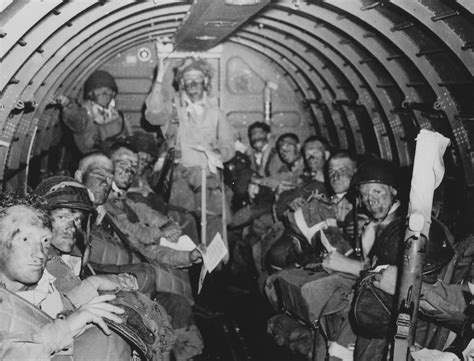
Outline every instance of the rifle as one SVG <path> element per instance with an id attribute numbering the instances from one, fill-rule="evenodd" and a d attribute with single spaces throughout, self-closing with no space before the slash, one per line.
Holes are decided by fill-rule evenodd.
<path id="1" fill-rule="evenodd" d="M 417 140 L 409 200 L 408 223 L 404 238 L 405 248 L 402 269 L 400 276 L 398 299 L 397 331 L 395 336 L 392 360 L 397 361 L 404 361 L 411 360 L 410 347 L 414 345 L 418 311 L 422 282 L 422 266 L 429 235 L 431 220 L 431 213 L 434 191 L 441 182 L 444 175 L 443 155 L 450 141 L 439 133 L 422 129 L 418 135 Z"/>

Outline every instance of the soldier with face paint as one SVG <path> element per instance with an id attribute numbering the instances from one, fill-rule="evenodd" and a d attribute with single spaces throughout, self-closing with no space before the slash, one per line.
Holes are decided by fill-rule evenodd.
<path id="1" fill-rule="evenodd" d="M 88 285 L 89 291 L 83 286 L 80 298 L 71 297 L 56 287 L 56 278 L 45 269 L 51 247 L 51 222 L 45 202 L 40 198 L 31 195 L 21 196 L 10 194 L 1 194 L 0 200 L 0 359 L 7 361 L 26 360 L 75 359 L 130 360 L 131 350 L 127 343 L 109 330 L 104 321 L 104 317 L 121 324 L 121 320 L 116 314 L 122 314 L 123 310 L 106 302 L 115 298 L 114 294 L 98 296 L 97 292 L 91 292 L 93 288 L 92 284 Z M 77 342 L 78 337 L 88 337 L 81 347 Z"/>
<path id="2" fill-rule="evenodd" d="M 274 142 L 271 138 L 271 130 L 269 125 L 263 122 L 255 122 L 248 127 L 248 136 L 251 147 L 248 152 L 251 162 L 251 168 L 258 176 L 263 177 L 270 176 L 277 173 L 283 164 L 277 153 Z"/>
<path id="3" fill-rule="evenodd" d="M 131 186 L 138 167 L 138 156 L 132 147 L 124 143 L 116 143 L 111 150 L 111 158 L 114 164 L 115 171 L 112 186 L 112 191 L 106 203 L 106 207 L 120 229 L 144 256 L 167 266 L 174 267 L 184 267 L 201 261 L 201 255 L 197 249 L 190 251 L 179 251 L 159 246 L 160 239 L 163 237 L 173 242 L 177 241 L 182 232 L 178 225 L 170 218 L 159 212 L 154 210 L 144 203 L 132 201 L 126 197 L 126 192 Z"/>
<path id="4" fill-rule="evenodd" d="M 72 131 L 75 142 L 80 152 L 84 154 L 94 150 L 98 150 L 117 139 L 123 139 L 131 133 L 130 126 L 122 115 L 115 107 L 115 97 L 118 91 L 117 85 L 112 75 L 105 71 L 100 70 L 94 72 L 89 76 L 84 84 L 84 98 L 82 104 L 74 101 L 63 95 L 59 96 L 57 101 L 62 107 L 62 118 L 67 127 Z"/>
<path id="5" fill-rule="evenodd" d="M 192 211 L 198 211 L 201 203 L 201 168 L 205 168 L 207 172 L 207 239 L 209 243 L 217 232 L 222 232 L 222 192 L 219 186 L 219 176 L 209 171 L 207 153 L 223 162 L 229 161 L 234 155 L 234 131 L 223 110 L 219 108 L 217 99 L 210 96 L 211 80 L 213 70 L 209 63 L 203 59 L 187 58 L 181 61 L 176 70 L 175 81 L 179 87 L 179 92 L 174 96 L 168 96 L 166 88 L 163 83 L 164 77 L 169 63 L 165 64 L 164 59 L 165 55 L 159 52 L 161 43 L 157 43 L 158 61 L 158 72 L 152 89 L 146 100 L 146 107 L 145 118 L 153 125 L 160 126 L 167 142 L 168 148 L 174 148 L 179 165 L 174 169 L 174 178 L 171 190 L 170 204 L 183 206 Z"/>
<path id="6" fill-rule="evenodd" d="M 97 291 L 131 290 L 138 289 L 137 279 L 131 274 L 111 275 L 95 275 L 87 278 L 88 287 L 81 286 L 81 281 L 79 277 L 82 268 L 88 261 L 90 249 L 89 244 L 89 234 L 91 217 L 95 212 L 90 194 L 85 186 L 78 182 L 74 178 L 65 176 L 54 176 L 43 180 L 34 192 L 45 197 L 47 201 L 52 221 L 52 233 L 51 246 L 47 265 L 47 269 L 56 279 L 56 286 L 65 294 L 74 289 L 73 294 L 68 295 L 69 299 L 82 298 L 90 291 L 90 286 Z"/>
<path id="7" fill-rule="evenodd" d="M 295 187 L 298 181 L 299 176 L 303 174 L 304 166 L 304 161 L 300 151 L 300 142 L 298 136 L 293 133 L 284 133 L 276 140 L 276 148 L 280 159 L 283 164 L 277 172 L 278 173 L 262 178 L 255 177 L 251 180 L 252 185 L 264 186 L 275 190 L 279 187 Z M 253 198 L 250 190 L 249 188 L 250 197 Z M 258 189 L 254 192 L 258 193 Z"/>
<path id="8" fill-rule="evenodd" d="M 136 171 L 137 156 L 127 143 L 118 143 L 113 149 L 112 160 L 102 153 L 93 153 L 83 158 L 75 175 L 76 179 L 84 184 L 94 197 L 93 205 L 98 214 L 91 231 L 92 250 L 90 263 L 94 269 L 108 273 L 118 273 L 125 272 L 135 275 L 138 280 L 139 290 L 155 297 L 172 317 L 172 324 L 176 331 L 177 339 L 173 352 L 178 359 L 186 359 L 201 353 L 203 345 L 202 338 L 193 320 L 191 308 L 188 298 L 181 294 L 190 287 L 187 273 L 182 270 L 175 270 L 183 275 L 182 280 L 178 280 L 173 288 L 168 278 L 164 279 L 162 268 L 155 262 L 157 258 L 170 264 L 176 265 L 190 264 L 189 252 L 181 252 L 150 243 L 164 234 L 163 230 L 145 225 L 167 218 L 144 205 L 124 198 L 125 191 Z M 138 251 L 126 245 L 139 241 L 150 242 L 145 252 L 151 263 L 143 262 L 145 257 L 139 256 Z M 107 201 L 113 185 L 115 189 L 111 195 L 112 200 Z M 122 236 L 118 235 L 117 229 L 121 229 L 126 233 Z M 120 226 L 113 227 L 114 221 L 120 222 Z M 173 278 L 174 273 L 168 273 L 169 278 Z M 114 164 L 120 168 L 117 173 Z M 162 292 L 169 285 L 168 292 Z M 144 249 L 147 245 L 136 248 Z M 125 234 L 132 236 L 130 240 Z M 179 283 L 184 287 L 175 286 Z M 113 212 L 108 213 L 107 208 Z"/>

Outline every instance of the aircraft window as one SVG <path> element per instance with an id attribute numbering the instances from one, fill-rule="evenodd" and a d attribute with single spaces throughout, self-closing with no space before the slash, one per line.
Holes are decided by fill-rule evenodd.
<path id="1" fill-rule="evenodd" d="M 261 78 L 244 60 L 239 57 L 232 57 L 227 63 L 227 87 L 232 94 L 261 94 L 266 83 Z"/>

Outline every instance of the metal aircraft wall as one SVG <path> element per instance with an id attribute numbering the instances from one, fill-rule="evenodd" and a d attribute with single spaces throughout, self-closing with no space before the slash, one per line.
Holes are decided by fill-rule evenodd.
<path id="1" fill-rule="evenodd" d="M 293 104 L 288 108 L 278 108 L 278 101 L 274 101 L 274 111 L 296 111 L 300 120 L 308 121 L 316 132 L 327 136 L 335 146 L 351 148 L 359 152 L 373 152 L 407 167 L 412 162 L 415 136 L 420 128 L 434 129 L 449 137 L 453 143 L 446 158 L 447 181 L 456 192 L 461 208 L 473 203 L 474 170 L 474 0 L 329 0 L 321 1 L 277 0 L 272 2 L 242 27 L 232 30 L 224 46 L 234 50 L 239 45 L 266 66 L 250 69 L 264 80 L 262 69 L 274 70 L 282 89 L 287 87 L 294 99 L 277 95 L 276 100 Z M 27 179 L 54 168 L 61 157 L 61 129 L 58 123 L 59 110 L 53 102 L 57 94 L 78 94 L 83 81 L 94 69 L 111 64 L 118 54 L 125 54 L 133 48 L 151 44 L 155 37 L 175 35 L 191 8 L 191 1 L 166 0 L 158 1 L 3 1 L 0 5 L 0 175 L 4 189 L 26 189 Z M 242 122 L 241 107 L 231 108 L 238 98 L 221 79 L 222 105 L 234 116 L 241 130 L 247 125 Z M 232 23 L 217 20 L 208 26 L 232 27 Z M 238 68 L 246 66 L 228 58 L 225 62 Z M 247 119 L 252 120 L 254 108 L 248 108 Z M 132 109 L 136 113 L 138 105 L 132 101 Z M 144 95 L 141 85 L 137 94 Z"/>
<path id="2" fill-rule="evenodd" d="M 247 127 L 255 121 L 264 121 L 264 98 L 265 88 L 268 82 L 276 83 L 278 88 L 271 91 L 272 115 L 271 127 L 274 137 L 286 132 L 294 132 L 303 140 L 315 130 L 311 125 L 311 115 L 309 110 L 303 103 L 301 97 L 295 94 L 294 86 L 284 74 L 283 70 L 256 52 L 240 45 L 231 43 L 227 43 L 208 54 L 206 60 L 213 66 L 214 74 L 211 86 L 211 95 L 218 97 L 220 105 L 226 113 L 234 128 L 237 137 L 241 139 L 243 143 L 248 143 L 247 134 Z M 154 43 L 149 42 L 118 54 L 100 66 L 100 69 L 110 72 L 117 80 L 119 91 L 116 101 L 117 107 L 124 113 L 134 128 L 146 127 L 152 131 L 157 129 L 149 128 L 143 118 L 143 108 L 146 96 L 151 88 L 157 61 Z M 173 94 L 173 69 L 182 59 L 178 57 L 166 60 L 172 63 L 164 79 L 165 91 Z M 81 96 L 81 88 L 79 83 L 74 94 L 77 98 Z"/>

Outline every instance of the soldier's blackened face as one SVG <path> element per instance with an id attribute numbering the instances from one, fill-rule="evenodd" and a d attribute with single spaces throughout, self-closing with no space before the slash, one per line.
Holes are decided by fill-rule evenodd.
<path id="1" fill-rule="evenodd" d="M 98 104 L 105 108 L 107 108 L 112 100 L 115 96 L 115 92 L 111 89 L 107 87 L 101 87 L 103 88 L 94 89 L 92 92 L 92 99 Z"/>
<path id="2" fill-rule="evenodd" d="M 326 160 L 326 149 L 324 145 L 320 141 L 316 140 L 316 141 L 309 142 L 304 145 L 304 151 L 303 149 L 304 157 L 305 161 L 310 170 L 314 172 L 322 171 Z"/>
<path id="3" fill-rule="evenodd" d="M 14 292 L 24 289 L 26 286 L 35 284 L 39 281 L 43 274 L 46 264 L 51 243 L 51 230 L 44 223 L 37 211 L 27 206 L 20 205 L 9 208 L 2 222 L 0 229 L 0 279 L 6 286 L 10 290 Z"/>
<path id="4" fill-rule="evenodd" d="M 284 163 L 288 165 L 292 165 L 300 156 L 298 144 L 294 139 L 290 137 L 285 138 L 280 140 L 277 145 L 278 151 L 281 159 Z"/>
<path id="5" fill-rule="evenodd" d="M 113 163 L 109 158 L 98 156 L 95 160 L 89 167 L 83 176 L 82 182 L 92 193 L 94 197 L 93 205 L 101 205 L 105 203 L 111 190 L 114 174 L 114 168 Z"/>
<path id="6" fill-rule="evenodd" d="M 397 193 L 395 189 L 391 186 L 379 183 L 367 183 L 359 186 L 360 196 L 365 207 L 373 218 L 376 220 L 380 220 L 385 218 L 390 210 L 391 207 L 395 200 L 395 197 Z"/>
<path id="7" fill-rule="evenodd" d="M 62 253 L 70 254 L 81 232 L 84 232 L 85 222 L 85 215 L 84 211 L 66 208 L 58 208 L 51 211 L 52 225 L 52 245 Z"/>
<path id="8" fill-rule="evenodd" d="M 204 75 L 201 71 L 195 70 L 189 70 L 183 74 L 183 83 L 184 89 L 186 93 L 192 102 L 199 101 L 203 99 L 204 93 L 205 88 L 204 83 L 205 80 Z"/>
<path id="9" fill-rule="evenodd" d="M 156 159 L 150 154 L 145 152 L 138 152 L 138 167 L 137 172 L 138 176 L 142 176 L 146 170 L 150 169 L 153 165 Z"/>
<path id="10" fill-rule="evenodd" d="M 112 156 L 114 163 L 115 168 L 114 177 L 114 181 L 118 188 L 126 190 L 130 187 L 133 181 L 138 168 L 138 158 L 137 154 L 126 148 L 121 148 Z"/>
<path id="11" fill-rule="evenodd" d="M 249 140 L 251 145 L 256 151 L 261 152 L 266 144 L 268 143 L 268 138 L 269 134 L 264 130 L 260 128 L 253 128 L 250 133 L 250 135 Z"/>
<path id="12" fill-rule="evenodd" d="M 336 158 L 329 161 L 328 167 L 328 171 L 329 181 L 332 189 L 334 193 L 338 194 L 342 193 L 347 192 L 350 186 L 352 178 L 355 172 L 356 167 L 354 162 L 349 158 Z"/>

